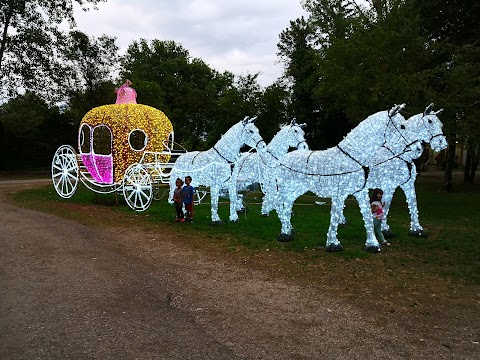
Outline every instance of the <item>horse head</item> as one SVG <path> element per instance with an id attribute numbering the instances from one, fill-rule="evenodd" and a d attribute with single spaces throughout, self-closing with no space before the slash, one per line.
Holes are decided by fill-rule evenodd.
<path id="1" fill-rule="evenodd" d="M 443 125 L 437 115 L 441 113 L 443 109 L 436 111 L 432 111 L 433 104 L 430 104 L 423 113 L 416 114 L 409 118 L 405 123 L 410 133 L 412 138 L 416 139 L 425 143 L 430 144 L 430 147 L 435 151 L 440 151 L 444 149 L 448 146 L 447 140 L 442 131 Z"/>
<path id="2" fill-rule="evenodd" d="M 385 147 L 391 150 L 394 154 L 399 155 L 411 150 L 416 147 L 414 143 L 418 140 L 413 138 L 411 133 L 407 129 L 405 122 L 405 118 L 399 112 L 405 107 L 405 103 L 400 105 L 394 105 L 388 112 L 388 116 L 389 118 L 385 132 Z"/>
<path id="3" fill-rule="evenodd" d="M 287 132 L 285 138 L 287 145 L 291 147 L 301 150 L 308 150 L 309 148 L 307 143 L 305 139 L 305 133 L 303 129 L 306 127 L 306 124 L 297 124 L 295 117 L 287 127 L 286 125 Z"/>
<path id="4" fill-rule="evenodd" d="M 432 111 L 433 107 L 433 103 L 427 107 L 423 113 L 412 116 L 409 120 L 411 120 L 411 131 L 416 132 L 419 139 L 429 144 L 432 149 L 438 152 L 446 148 L 448 145 L 445 135 L 443 133 L 443 125 L 437 115 L 442 114 L 443 109 L 436 111 Z"/>
<path id="5" fill-rule="evenodd" d="M 255 125 L 255 120 L 256 122 L 257 117 L 249 118 L 251 117 L 246 117 L 241 121 L 243 128 L 240 135 L 242 143 L 256 149 L 261 152 L 266 151 L 266 145 L 263 139 L 260 134 L 258 129 Z"/>

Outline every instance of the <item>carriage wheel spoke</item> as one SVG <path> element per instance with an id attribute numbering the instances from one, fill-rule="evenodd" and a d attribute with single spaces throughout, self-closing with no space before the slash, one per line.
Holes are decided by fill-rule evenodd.
<path id="1" fill-rule="evenodd" d="M 77 188 L 78 180 L 78 169 L 77 158 L 74 150 L 71 146 L 63 145 L 56 152 L 53 158 L 51 171 L 53 184 L 56 191 L 61 197 L 66 198 L 71 197 Z"/>
<path id="2" fill-rule="evenodd" d="M 132 191 L 129 195 L 127 199 L 127 201 L 131 201 L 131 198 L 135 195 L 135 191 Z"/>
<path id="3" fill-rule="evenodd" d="M 147 209 L 153 197 L 151 177 L 147 170 L 141 165 L 137 164 L 128 168 L 124 176 L 123 187 L 124 196 L 129 206 L 136 211 L 143 211 Z"/>

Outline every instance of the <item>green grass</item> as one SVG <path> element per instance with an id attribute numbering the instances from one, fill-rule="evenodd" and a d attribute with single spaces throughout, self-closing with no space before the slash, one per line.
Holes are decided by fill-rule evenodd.
<path id="1" fill-rule="evenodd" d="M 305 263 L 318 261 L 322 259 L 346 261 L 361 259 L 374 263 L 383 262 L 385 266 L 393 268 L 408 267 L 412 270 L 425 271 L 432 275 L 461 280 L 470 283 L 480 284 L 480 217 L 478 213 L 480 198 L 478 187 L 472 191 L 449 193 L 439 191 L 440 184 L 424 183 L 419 179 L 417 194 L 421 225 L 430 233 L 427 238 L 418 239 L 409 235 L 410 217 L 402 190 L 397 190 L 390 213 L 389 222 L 391 228 L 397 236 L 381 255 L 371 255 L 364 252 L 365 230 L 356 200 L 348 199 L 345 214 L 349 222 L 348 226 L 339 228 L 338 237 L 345 251 L 334 253 L 327 253 L 321 249 L 325 243 L 329 222 L 330 205 L 315 205 L 314 201 L 319 199 L 311 196 L 303 197 L 295 204 L 292 224 L 295 229 L 295 240 L 289 243 L 281 243 L 276 240 L 281 227 L 275 211 L 268 218 L 260 216 L 260 194 L 249 194 L 246 198 L 246 214 L 239 214 L 240 220 L 236 223 L 228 223 L 228 203 L 221 203 L 219 207 L 219 215 L 225 222 L 219 226 L 211 226 L 209 200 L 195 207 L 195 220 L 193 224 L 174 224 L 187 227 L 183 231 L 193 231 L 221 243 L 228 250 L 242 249 L 252 253 L 263 251 L 291 252 L 303 256 Z M 114 195 L 97 195 L 81 185 L 72 198 L 66 200 L 59 197 L 51 186 L 24 191 L 15 195 L 16 201 L 30 207 L 45 208 L 46 204 L 69 203 L 95 207 L 122 213 L 148 223 L 172 225 L 176 210 L 165 199 L 154 201 L 149 209 L 141 213 L 135 213 L 121 199 L 117 207 Z M 81 213 L 76 216 L 73 212 L 70 217 L 81 219 Z"/>

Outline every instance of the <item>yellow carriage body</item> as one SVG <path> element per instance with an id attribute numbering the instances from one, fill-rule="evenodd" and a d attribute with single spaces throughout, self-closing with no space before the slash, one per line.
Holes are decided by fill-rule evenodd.
<path id="1" fill-rule="evenodd" d="M 79 145 L 80 155 L 85 166 L 96 182 L 100 184 L 111 184 L 121 182 L 126 170 L 130 165 L 140 162 L 143 156 L 143 161 L 147 161 L 144 155 L 152 153 L 158 153 L 154 160 L 165 163 L 169 161 L 168 146 L 169 139 L 174 130 L 170 121 L 162 111 L 146 105 L 138 104 L 112 104 L 97 107 L 89 111 L 83 118 L 80 124 L 78 141 Z"/>

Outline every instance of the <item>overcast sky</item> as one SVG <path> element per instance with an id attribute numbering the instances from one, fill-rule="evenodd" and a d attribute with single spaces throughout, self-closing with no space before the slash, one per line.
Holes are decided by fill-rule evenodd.
<path id="1" fill-rule="evenodd" d="M 260 72 L 258 80 L 261 85 L 268 86 L 281 75 L 283 65 L 278 63 L 277 46 L 280 32 L 289 27 L 290 21 L 306 14 L 300 4 L 300 0 L 121 0 L 109 0 L 98 5 L 99 9 L 83 12 L 78 6 L 74 12 L 78 29 L 86 34 L 97 37 L 103 34 L 116 37 L 122 53 L 134 40 L 145 39 L 173 40 L 188 50 L 191 56 L 203 59 L 210 67 L 221 72 L 228 70 L 237 75 Z"/>

